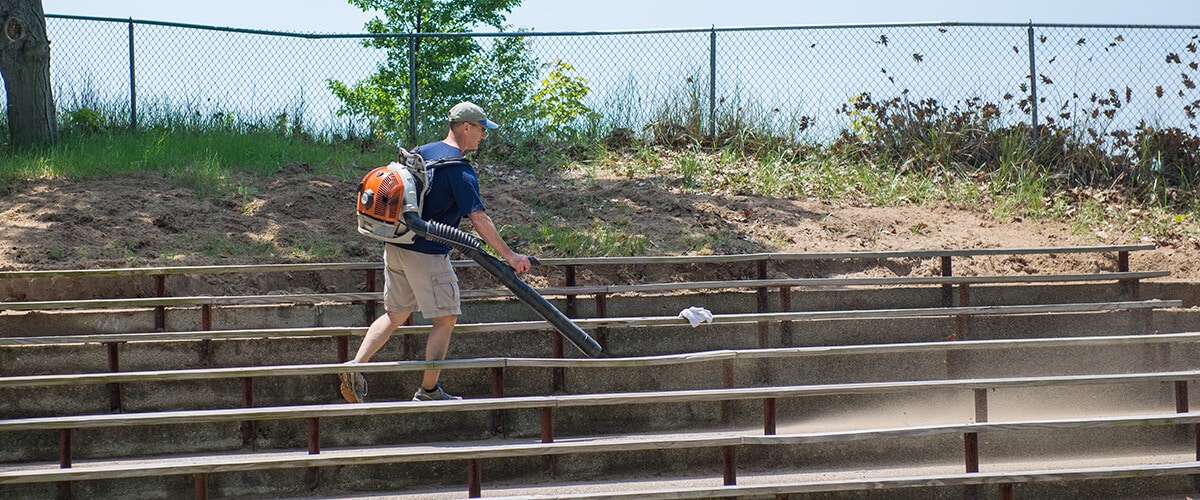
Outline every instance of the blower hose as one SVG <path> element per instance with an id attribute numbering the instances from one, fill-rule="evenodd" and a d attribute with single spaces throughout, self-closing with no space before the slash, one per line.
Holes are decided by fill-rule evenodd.
<path id="1" fill-rule="evenodd" d="M 515 274 L 512 268 L 484 251 L 474 236 L 459 229 L 436 221 L 426 221 L 414 212 L 404 212 L 404 223 L 419 236 L 448 244 L 460 250 L 491 274 L 542 317 L 554 326 L 561 335 L 590 357 L 604 357 L 603 349 L 594 339 L 581 329 Z"/>

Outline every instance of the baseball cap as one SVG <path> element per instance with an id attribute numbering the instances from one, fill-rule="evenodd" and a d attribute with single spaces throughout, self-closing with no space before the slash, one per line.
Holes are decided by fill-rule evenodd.
<path id="1" fill-rule="evenodd" d="M 449 114 L 449 121 L 453 123 L 456 122 L 477 122 L 490 129 L 497 129 L 499 125 L 489 120 L 484 110 L 479 106 L 468 101 L 464 101 L 451 108 Z"/>

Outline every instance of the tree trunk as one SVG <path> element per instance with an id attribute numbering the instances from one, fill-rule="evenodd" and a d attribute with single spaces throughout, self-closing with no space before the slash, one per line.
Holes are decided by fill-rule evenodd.
<path id="1" fill-rule="evenodd" d="M 21 147 L 54 144 L 58 138 L 56 115 L 50 80 L 50 53 L 43 8 L 40 0 L 0 0 L 0 17 L 2 32 L 0 36 L 0 75 L 3 79 L 7 98 L 7 112 L 11 141 L 14 146 Z"/>

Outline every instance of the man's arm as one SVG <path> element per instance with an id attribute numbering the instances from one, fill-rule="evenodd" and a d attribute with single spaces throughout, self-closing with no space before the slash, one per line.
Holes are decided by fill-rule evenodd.
<path id="1" fill-rule="evenodd" d="M 477 210 L 467 215 L 476 231 L 488 245 L 495 249 L 516 272 L 523 273 L 531 269 L 530 259 L 525 255 L 513 252 L 501 238 L 492 220 L 485 210 Z"/>

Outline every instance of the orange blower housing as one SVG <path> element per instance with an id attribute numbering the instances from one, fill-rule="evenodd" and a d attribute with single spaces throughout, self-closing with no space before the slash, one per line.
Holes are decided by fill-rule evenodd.
<path id="1" fill-rule="evenodd" d="M 415 161 L 410 158 L 405 163 L 412 161 L 410 165 L 394 162 L 386 166 L 377 167 L 366 174 L 359 184 L 357 195 L 357 216 L 359 233 L 378 240 L 396 243 L 412 243 L 416 235 L 404 222 L 404 213 L 409 212 L 420 214 L 420 204 L 422 200 L 426 183 L 424 165 L 419 156 L 413 155 Z"/>

